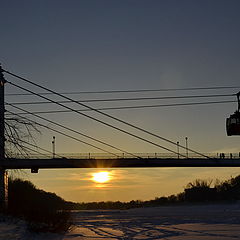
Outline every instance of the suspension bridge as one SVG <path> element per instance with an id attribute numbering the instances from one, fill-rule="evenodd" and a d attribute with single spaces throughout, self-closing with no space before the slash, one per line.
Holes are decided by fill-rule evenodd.
<path id="1" fill-rule="evenodd" d="M 118 168 L 175 167 L 240 167 L 239 153 L 223 156 L 216 154 L 210 154 L 202 153 L 183 145 L 130 123 L 102 110 L 113 109 L 114 108 L 93 108 L 86 103 L 96 100 L 77 101 L 63 93 L 59 93 L 46 87 L 37 84 L 27 79 L 6 70 L 0 67 L 0 169 L 0 203 L 3 208 L 7 203 L 7 169 L 31 169 L 31 173 L 37 173 L 39 169 L 62 168 Z M 30 111 L 20 107 L 21 105 L 32 104 L 50 104 L 54 104 L 62 108 L 62 110 L 52 110 L 51 113 L 64 112 L 70 112 L 94 121 L 109 128 L 113 129 L 138 140 L 167 152 L 169 154 L 152 153 L 148 154 L 140 153 L 132 153 L 110 143 L 104 141 L 58 122 L 42 116 L 41 113 L 46 113 L 46 111 Z M 50 151 L 40 147 L 33 143 L 23 140 L 14 124 L 12 125 L 6 122 L 6 116 L 11 116 L 11 120 L 16 123 L 25 125 L 28 132 L 30 135 L 29 127 L 39 126 L 68 138 L 101 151 L 105 154 L 95 154 L 89 153 L 78 155 L 70 155 L 51 153 Z M 4 84 L 8 84 L 28 93 L 23 93 L 33 95 L 42 99 L 42 102 L 21 102 L 13 103 L 5 102 Z M 94 112 L 107 118 L 118 122 L 128 127 L 165 142 L 174 146 L 175 150 L 160 144 L 156 141 L 154 141 L 94 116 L 88 114 L 88 110 Z M 45 91 L 43 93 L 39 93 L 28 88 L 16 82 L 5 79 L 5 74 Z M 235 101 L 222 101 L 218 102 L 196 102 L 193 104 L 206 104 L 232 102 Z M 15 149 L 10 153 L 5 150 L 6 146 L 6 142 Z M 54 100 L 48 96 L 50 93 L 64 100 Z M 150 107 L 169 106 L 168 105 L 142 105 L 143 108 Z M 67 103 L 73 103 L 85 109 L 77 109 L 71 106 Z M 233 96 L 233 94 L 227 95 L 218 95 L 208 95 L 207 97 Z M 193 96 L 183 96 L 181 97 L 164 97 L 166 98 L 190 98 Z M 103 99 L 97 101 L 116 101 L 120 99 Z M 81 139 L 80 136 L 91 140 L 91 142 Z M 196 97 L 203 98 L 207 96 L 199 95 Z M 8 107 L 17 110 L 17 112 L 8 109 Z M 142 98 L 131 98 L 135 101 Z M 28 117 L 33 116 L 35 121 Z M 184 153 L 179 151 L 179 149 L 184 150 Z M 47 124 L 40 122 L 44 120 Z M 161 100 L 163 97 L 156 97 Z M 186 105 L 189 103 L 184 103 L 181 105 Z M 120 109 L 125 107 L 117 107 Z M 67 130 L 67 133 L 62 130 Z M 157 99 L 152 97 L 150 99 Z M 125 101 L 123 97 L 121 100 Z M 112 151 L 105 149 L 112 149 Z M 131 99 L 126 100 L 131 101 Z"/>

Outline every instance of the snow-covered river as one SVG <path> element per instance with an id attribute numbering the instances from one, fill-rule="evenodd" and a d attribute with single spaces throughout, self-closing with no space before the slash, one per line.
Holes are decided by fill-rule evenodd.
<path id="1" fill-rule="evenodd" d="M 10 240 L 14 239 L 25 240 L 93 240 L 102 239 L 116 240 L 137 239 L 145 239 L 190 240 L 232 240 L 240 239 L 240 204 L 199 205 L 185 206 L 176 206 L 149 208 L 133 209 L 128 210 L 86 211 L 73 212 L 74 225 L 70 232 L 63 235 L 46 233 L 40 234 L 29 233 L 26 229 L 24 223 L 7 221 L 0 224 L 0 239 L 6 239 Z"/>

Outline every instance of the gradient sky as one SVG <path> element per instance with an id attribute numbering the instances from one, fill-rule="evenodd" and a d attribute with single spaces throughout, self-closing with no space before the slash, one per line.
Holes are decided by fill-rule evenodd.
<path id="1" fill-rule="evenodd" d="M 180 0 L 78 0 L 1 1 L 1 14 L 0 61 L 5 69 L 21 75 L 37 83 L 59 92 L 78 91 L 123 90 L 227 86 L 239 86 L 240 22 L 240 2 L 236 0 L 214 0 L 210 1 Z M 156 196 L 178 192 L 190 181 L 196 178 L 227 178 L 238 173 L 238 169 L 187 169 L 112 169 L 113 181 L 102 188 L 96 188 L 88 177 L 95 170 L 42 170 L 36 175 L 26 175 L 38 186 L 57 193 L 66 199 L 76 201 L 150 199 Z M 108 113 L 167 138 L 184 145 L 187 135 L 190 147 L 201 152 L 239 152 L 239 137 L 226 137 L 225 126 L 225 118 L 236 110 L 236 103 L 212 105 L 126 110 L 113 110 Z M 131 138 L 75 114 L 45 115 L 45 116 L 66 125 L 131 152 L 163 152 L 163 150 Z M 36 142 L 42 147 L 51 150 L 52 135 L 56 135 L 56 149 L 58 153 L 93 153 L 99 151 L 41 129 L 42 133 L 36 137 Z M 169 96 L 198 94 L 230 94 L 238 92 L 238 88 L 218 91 L 178 92 L 147 94 L 143 96 Z M 140 96 L 136 94 L 89 95 L 70 95 L 77 100 L 86 98 L 133 97 Z M 40 100 L 35 97 L 9 97 L 5 100 L 9 102 Z M 20 91 L 6 84 L 6 93 L 15 93 Z M 43 110 L 60 108 L 49 105 L 37 108 Z M 148 138 L 175 150 L 176 148 L 155 139 Z M 149 104 L 163 104 L 171 101 L 150 101 Z M 113 106 L 109 104 L 90 104 L 94 107 Z M 6 75 L 6 79 L 21 84 L 18 80 Z M 109 120 L 108 121 L 130 131 L 130 129 Z M 216 100 L 236 100 L 228 97 Z M 29 110 L 36 110 L 31 106 L 23 106 Z M 33 91 L 42 91 L 32 87 Z M 181 100 L 172 103 L 185 102 Z M 146 137 L 138 132 L 133 132 Z M 108 119 L 100 117 L 104 121 Z"/>

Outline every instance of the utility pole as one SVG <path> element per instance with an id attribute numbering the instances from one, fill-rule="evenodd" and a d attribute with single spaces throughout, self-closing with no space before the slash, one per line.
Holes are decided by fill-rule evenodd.
<path id="1" fill-rule="evenodd" d="M 5 128 L 5 121 L 4 114 L 5 110 L 4 103 L 4 86 L 6 82 L 5 78 L 4 80 L 3 70 L 1 66 L 0 64 L 0 162 L 5 160 L 5 136 L 4 132 Z M 7 208 L 8 202 L 8 180 L 7 171 L 3 168 L 0 167 L 0 210 L 3 211 Z"/>

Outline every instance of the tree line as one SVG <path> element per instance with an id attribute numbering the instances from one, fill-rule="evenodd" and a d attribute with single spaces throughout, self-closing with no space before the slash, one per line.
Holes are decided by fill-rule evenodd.
<path id="1" fill-rule="evenodd" d="M 183 192 L 167 196 L 156 197 L 155 199 L 146 201 L 138 200 L 134 200 L 127 202 L 115 201 L 87 202 L 78 203 L 66 201 L 54 193 L 50 193 L 36 188 L 31 182 L 19 179 L 10 179 L 9 184 L 9 212 L 14 214 L 20 216 L 24 213 L 25 216 L 32 215 L 36 216 L 41 215 L 43 209 L 47 212 L 57 212 L 60 210 L 81 210 L 104 209 L 125 209 L 143 207 L 150 207 L 174 204 L 183 204 L 201 202 L 235 201 L 240 200 L 240 175 L 224 181 L 216 180 L 217 181 L 209 180 L 205 180 L 197 179 L 187 184 Z"/>
<path id="2" fill-rule="evenodd" d="M 229 201 L 235 201 L 240 200 L 240 174 L 239 176 L 230 178 L 230 179 L 225 181 L 215 180 L 217 181 L 209 180 L 205 180 L 197 179 L 194 181 L 187 184 L 182 193 L 175 194 L 168 196 L 156 197 L 155 199 L 151 200 L 144 201 L 140 200 L 133 200 L 128 202 L 124 202 L 116 201 L 115 202 L 109 201 L 82 203 L 72 203 L 68 202 L 68 206 L 72 209 L 78 210 L 99 209 L 126 209 L 144 207 L 150 207 L 177 204 L 199 203 Z"/>

